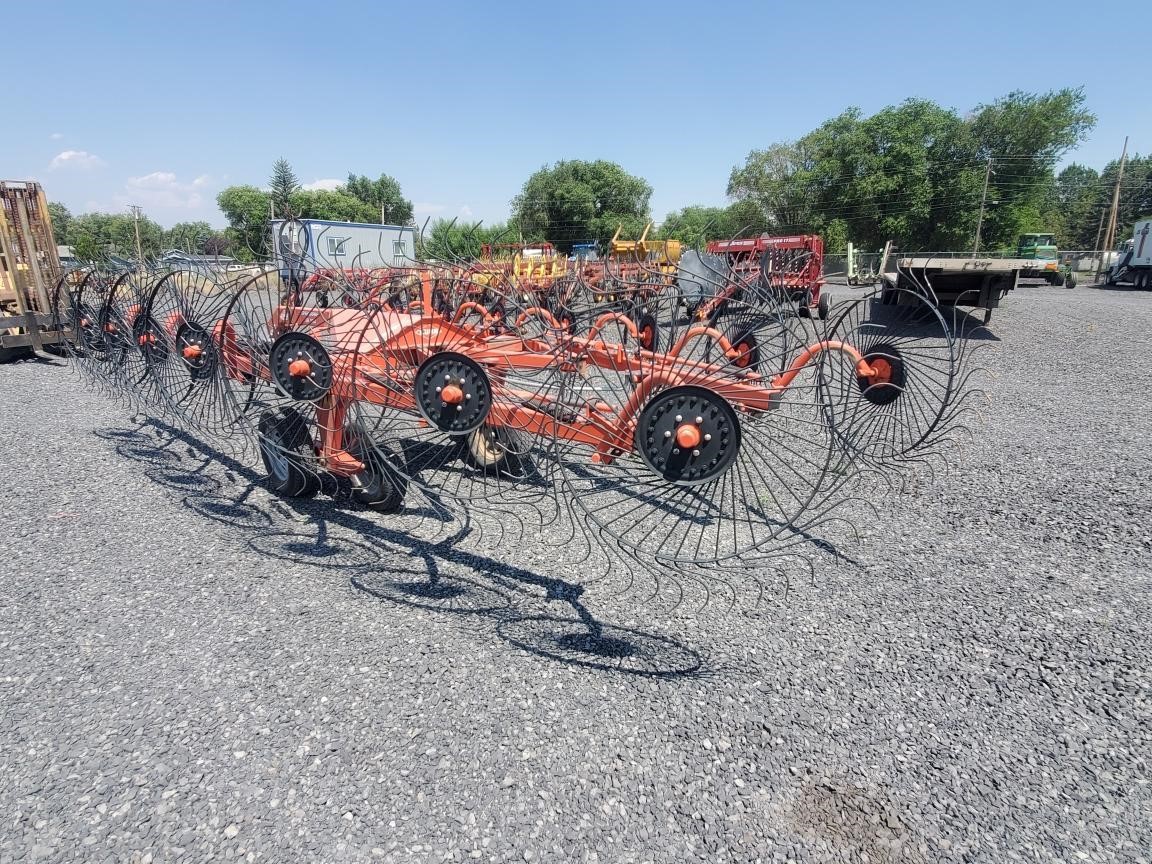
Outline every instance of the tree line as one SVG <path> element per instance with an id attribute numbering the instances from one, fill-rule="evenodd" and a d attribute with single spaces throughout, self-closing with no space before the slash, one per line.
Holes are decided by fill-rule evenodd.
<path id="1" fill-rule="evenodd" d="M 1022 232 L 1051 232 L 1064 249 L 1094 249 L 1115 188 L 1120 164 L 1114 160 L 1100 170 L 1073 163 L 1057 173 L 1054 165 L 1084 140 L 1095 123 L 1081 88 L 1067 88 L 1039 94 L 1016 91 L 964 114 L 923 99 L 911 99 L 869 115 L 851 107 L 795 141 L 777 142 L 753 151 L 729 173 L 726 206 L 691 205 L 668 214 L 650 236 L 698 244 L 739 235 L 821 233 L 829 250 L 843 250 L 849 241 L 861 248 L 878 248 L 890 239 L 904 251 L 961 251 L 973 248 L 978 222 L 982 250 L 1011 249 Z M 488 225 L 440 219 L 421 231 L 421 253 L 432 258 L 475 257 L 485 243 L 549 241 L 567 254 L 576 243 L 606 243 L 619 228 L 622 237 L 634 240 L 651 220 L 651 184 L 610 161 L 562 160 L 532 173 L 510 203 L 511 216 L 506 222 Z M 394 177 L 351 175 L 334 189 L 303 189 L 288 163 L 280 158 L 265 190 L 251 185 L 226 187 L 216 198 L 229 226 L 220 232 L 202 222 L 182 223 L 165 232 L 151 220 L 141 219 L 141 242 L 147 254 L 171 247 L 208 254 L 230 254 L 244 261 L 267 254 L 269 216 L 411 225 L 414 211 Z M 58 240 L 74 246 L 81 258 L 103 249 L 133 250 L 132 216 L 92 213 L 73 218 L 59 205 L 52 205 Z M 1152 156 L 1128 159 L 1119 195 L 1119 238 L 1129 235 L 1133 221 L 1152 212 Z"/>
<path id="2" fill-rule="evenodd" d="M 227 187 L 219 193 L 216 200 L 229 225 L 221 231 L 202 221 L 178 223 L 167 231 L 149 217 L 118 213 L 89 213 L 74 217 L 64 205 L 55 202 L 48 204 L 56 243 L 70 246 L 80 260 L 96 260 L 111 253 L 134 259 L 136 252 L 136 231 L 139 227 L 141 252 L 149 258 L 171 249 L 210 256 L 225 255 L 247 262 L 268 254 L 268 220 L 273 214 L 281 218 L 308 218 L 371 223 L 409 224 L 413 217 L 412 203 L 403 197 L 399 182 L 383 173 L 375 181 L 364 175 L 349 174 L 346 182 L 333 189 L 303 189 L 286 159 L 275 162 L 267 190 L 249 185 Z"/>

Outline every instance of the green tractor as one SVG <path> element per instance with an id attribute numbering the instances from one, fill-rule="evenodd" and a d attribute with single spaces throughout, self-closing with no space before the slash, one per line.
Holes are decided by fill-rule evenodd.
<path id="1" fill-rule="evenodd" d="M 1076 282 L 1075 274 L 1069 265 L 1062 266 L 1059 259 L 1059 251 L 1054 242 L 1054 235 L 1049 233 L 1030 233 L 1020 235 L 1017 250 L 1017 258 L 1037 262 L 1034 266 L 1022 269 L 1020 275 L 1025 278 L 1041 278 L 1055 286 L 1065 285 L 1074 289 Z"/>

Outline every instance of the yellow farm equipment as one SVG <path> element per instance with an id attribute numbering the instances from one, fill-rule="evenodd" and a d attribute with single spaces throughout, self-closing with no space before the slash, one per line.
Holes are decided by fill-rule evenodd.
<path id="1" fill-rule="evenodd" d="M 55 331 L 52 316 L 52 294 L 62 272 L 45 196 L 41 187 L 36 182 L 0 182 L 0 363 L 31 355 L 33 351 L 61 341 L 61 335 Z"/>

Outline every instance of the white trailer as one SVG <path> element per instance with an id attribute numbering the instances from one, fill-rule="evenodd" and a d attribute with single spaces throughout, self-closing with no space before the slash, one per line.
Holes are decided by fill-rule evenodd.
<path id="1" fill-rule="evenodd" d="M 415 231 L 414 227 L 309 219 L 293 220 L 272 220 L 271 225 L 275 265 L 285 282 L 302 282 L 318 270 L 367 270 L 379 268 L 411 266 L 415 260 Z"/>
<path id="2" fill-rule="evenodd" d="M 1110 286 L 1122 282 L 1130 282 L 1136 289 L 1143 290 L 1152 289 L 1152 219 L 1145 219 L 1134 222 L 1133 237 L 1122 245 L 1116 262 L 1108 269 L 1106 281 Z"/>

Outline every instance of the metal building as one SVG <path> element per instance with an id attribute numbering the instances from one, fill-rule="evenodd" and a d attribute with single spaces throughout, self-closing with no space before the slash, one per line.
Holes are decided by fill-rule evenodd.
<path id="1" fill-rule="evenodd" d="M 355 223 L 310 219 L 295 220 L 272 220 L 271 225 L 275 264 L 282 278 L 303 280 L 319 269 L 349 270 L 411 265 L 415 260 L 415 227 L 405 226 Z"/>

